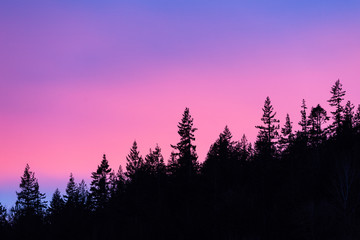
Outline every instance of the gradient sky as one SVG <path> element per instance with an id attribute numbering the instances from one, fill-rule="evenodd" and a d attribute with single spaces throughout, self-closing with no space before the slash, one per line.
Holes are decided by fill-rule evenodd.
<path id="1" fill-rule="evenodd" d="M 236 0 L 218 1 L 205 0 L 119 1 L 13 1 L 1 0 L 0 8 L 0 202 L 9 207 L 14 203 L 21 176 L 27 162 L 39 180 L 40 189 L 50 197 L 57 186 L 63 193 L 71 171 L 77 182 L 84 178 L 89 184 L 91 172 L 95 170 L 105 152 L 112 168 L 125 167 L 125 160 L 133 141 L 137 140 L 142 156 L 158 143 L 163 150 L 164 158 L 168 159 L 171 150 L 169 145 L 178 143 L 177 126 L 185 107 L 189 107 L 197 128 L 196 137 L 199 160 L 203 161 L 209 148 L 227 124 L 237 141 L 245 133 L 252 143 L 258 133 L 254 126 L 260 124 L 263 102 L 268 95 L 282 124 L 288 112 L 294 123 L 299 121 L 301 100 L 305 98 L 309 107 L 319 104 L 331 111 L 326 101 L 330 96 L 330 88 L 339 77 L 347 93 L 346 98 L 356 104 L 360 103 L 360 1 L 354 1 Z"/>

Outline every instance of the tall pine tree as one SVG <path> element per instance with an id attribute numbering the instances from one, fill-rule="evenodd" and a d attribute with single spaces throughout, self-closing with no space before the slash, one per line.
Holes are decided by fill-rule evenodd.
<path id="1" fill-rule="evenodd" d="M 255 145 L 257 153 L 260 158 L 271 158 L 275 156 L 276 152 L 276 148 L 275 144 L 279 136 L 277 131 L 280 127 L 279 124 L 279 120 L 275 118 L 276 114 L 272 105 L 269 97 L 267 97 L 264 104 L 263 111 L 263 115 L 261 119 L 264 125 L 255 127 L 259 129 L 259 131 Z"/>
<path id="2" fill-rule="evenodd" d="M 193 127 L 193 119 L 190 114 L 189 108 L 185 108 L 181 121 L 178 124 L 178 133 L 180 136 L 180 141 L 175 145 L 170 145 L 174 150 L 174 161 L 177 162 L 178 167 L 175 170 L 177 174 L 185 178 L 189 181 L 191 180 L 193 176 L 197 174 L 199 169 L 199 164 L 197 160 L 198 157 L 196 151 L 196 146 L 192 143 L 195 141 L 194 132 L 198 129 Z"/>
<path id="3" fill-rule="evenodd" d="M 330 92 L 332 95 L 330 99 L 328 101 L 330 105 L 330 106 L 335 107 L 335 110 L 331 112 L 333 116 L 333 120 L 334 120 L 331 126 L 329 126 L 329 129 L 332 134 L 338 133 L 341 129 L 341 123 L 342 125 L 344 107 L 342 105 L 342 101 L 344 100 L 344 96 L 346 92 L 347 91 L 342 90 L 342 83 L 341 85 L 339 78 L 332 87 Z"/>
<path id="4" fill-rule="evenodd" d="M 97 172 L 93 172 L 91 177 L 92 179 L 90 190 L 90 195 L 94 209 L 100 209 L 105 207 L 105 206 L 108 202 L 110 195 L 110 184 L 109 184 L 111 168 L 109 166 L 107 158 L 106 160 L 106 155 L 104 154 L 101 162 L 96 171 Z"/>

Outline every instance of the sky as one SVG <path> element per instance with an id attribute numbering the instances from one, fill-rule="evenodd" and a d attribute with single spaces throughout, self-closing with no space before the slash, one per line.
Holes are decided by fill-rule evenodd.
<path id="1" fill-rule="evenodd" d="M 300 116 L 301 100 L 305 99 L 309 107 L 321 104 L 328 112 L 332 111 L 327 102 L 331 87 L 338 78 L 347 92 L 346 98 L 356 105 L 360 103 L 360 1 L 269 0 L 175 0 L 73 1 L 68 0 L 34 1 L 2 0 L 0 4 L 0 202 L 9 208 L 15 203 L 21 176 L 27 163 L 39 181 L 41 191 L 47 193 L 48 200 L 57 187 L 64 193 L 71 172 L 78 183 L 84 178 L 89 185 L 91 175 L 106 153 L 111 168 L 117 170 L 121 164 L 125 170 L 126 159 L 133 142 L 137 141 L 141 155 L 145 156 L 157 143 L 162 149 L 164 157 L 168 160 L 171 150 L 170 145 L 178 142 L 177 126 L 185 107 L 189 107 L 197 130 L 195 134 L 199 161 L 203 162 L 210 147 L 227 124 L 236 141 L 245 133 L 250 142 L 255 141 L 265 99 L 268 95 L 282 125 L 288 112 L 296 130 Z"/>

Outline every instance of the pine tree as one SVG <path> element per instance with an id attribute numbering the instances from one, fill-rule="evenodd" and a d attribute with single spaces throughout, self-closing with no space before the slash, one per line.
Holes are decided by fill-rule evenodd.
<path id="1" fill-rule="evenodd" d="M 302 105 L 301 107 L 302 109 L 300 113 L 301 113 L 301 120 L 298 124 L 301 126 L 301 130 L 302 134 L 306 136 L 306 135 L 308 131 L 308 123 L 306 110 L 307 108 L 306 103 L 304 98 L 302 101 Z"/>
<path id="2" fill-rule="evenodd" d="M 130 152 L 126 158 L 127 162 L 126 164 L 126 168 L 127 172 L 125 173 L 127 177 L 128 177 L 130 181 L 134 181 L 139 171 L 142 170 L 144 163 L 142 157 L 141 155 L 140 157 L 140 153 L 138 150 L 137 143 L 138 142 L 134 141 L 132 146 L 130 150 Z"/>
<path id="3" fill-rule="evenodd" d="M 0 203 L 0 233 L 4 231 L 4 230 L 7 226 L 8 225 L 7 218 L 7 211 L 5 207 Z"/>
<path id="4" fill-rule="evenodd" d="M 284 126 L 281 130 L 282 135 L 279 141 L 279 143 L 281 151 L 285 151 L 289 146 L 294 139 L 294 135 L 292 131 L 292 123 L 290 120 L 289 114 L 287 114 Z"/>
<path id="5" fill-rule="evenodd" d="M 342 83 L 341 85 L 339 78 L 332 87 L 330 92 L 332 95 L 330 99 L 328 101 L 330 105 L 330 106 L 335 107 L 335 111 L 331 112 L 333 115 L 333 120 L 334 120 L 333 124 L 329 128 L 331 132 L 333 134 L 337 132 L 341 129 L 341 125 L 343 118 L 343 113 L 344 109 L 341 103 L 344 99 L 344 94 L 345 96 L 346 91 L 342 90 Z"/>
<path id="6" fill-rule="evenodd" d="M 271 157 L 275 157 L 276 149 L 275 145 L 278 138 L 278 134 L 277 130 L 280 128 L 279 124 L 279 120 L 275 119 L 276 111 L 275 113 L 269 97 L 267 97 L 264 104 L 263 111 L 263 115 L 261 119 L 264 124 L 263 126 L 256 126 L 259 130 L 259 131 L 255 145 L 257 152 L 259 156 L 261 155 L 266 158 Z"/>
<path id="7" fill-rule="evenodd" d="M 67 184 L 66 190 L 66 195 L 64 196 L 66 205 L 68 207 L 73 208 L 77 207 L 79 199 L 79 195 L 77 189 L 77 184 L 76 184 L 72 173 L 70 173 L 70 176 L 69 181 Z"/>
<path id="8" fill-rule="evenodd" d="M 55 225 L 59 224 L 59 222 L 63 213 L 65 205 L 65 201 L 64 201 L 58 188 L 57 188 L 54 193 L 50 202 L 50 205 L 48 209 L 47 210 L 47 216 L 48 222 L 52 225 L 56 227 Z"/>
<path id="9" fill-rule="evenodd" d="M 50 207 L 48 209 L 48 213 L 51 215 L 57 215 L 61 213 L 62 212 L 65 205 L 65 203 L 58 188 L 57 188 L 54 193 L 52 197 L 52 199 L 50 203 Z"/>
<path id="10" fill-rule="evenodd" d="M 359 104 L 355 114 L 354 117 L 354 127 L 357 133 L 358 132 L 360 131 L 360 104 Z"/>
<path id="11" fill-rule="evenodd" d="M 178 124 L 178 133 L 180 136 L 180 142 L 175 145 L 170 145 L 174 150 L 174 156 L 179 167 L 176 170 L 178 174 L 187 178 L 189 182 L 193 176 L 196 175 L 199 169 L 199 162 L 198 164 L 197 159 L 196 147 L 192 142 L 195 141 L 194 132 L 198 129 L 193 127 L 193 119 L 190 114 L 189 108 L 185 108 L 182 119 Z"/>
<path id="12" fill-rule="evenodd" d="M 23 176 L 21 178 L 20 188 L 21 190 L 20 192 L 16 192 L 17 196 L 17 199 L 15 207 L 15 211 L 16 211 L 15 215 L 19 214 L 25 216 L 34 215 L 42 217 L 46 206 L 45 195 L 39 191 L 39 186 L 38 181 L 35 177 L 35 173 L 30 170 L 28 163 L 25 168 Z"/>
<path id="13" fill-rule="evenodd" d="M 349 101 L 348 101 L 345 106 L 344 111 L 343 128 L 344 133 L 348 134 L 352 131 L 354 119 L 354 111 L 353 113 L 354 105 Z"/>
<path id="14" fill-rule="evenodd" d="M 96 172 L 93 172 L 91 178 L 93 179 L 91 183 L 90 192 L 90 196 L 92 200 L 93 206 L 95 209 L 99 209 L 105 207 L 109 199 L 110 195 L 110 191 L 109 180 L 111 169 L 106 158 L 106 156 L 104 153 L 101 163 L 98 167 Z"/>
<path id="15" fill-rule="evenodd" d="M 322 128 L 322 124 L 326 123 L 329 119 L 328 115 L 327 117 L 327 113 L 319 104 L 315 107 L 316 108 L 312 107 L 308 122 L 312 127 L 310 131 L 310 139 L 311 143 L 316 145 L 322 142 L 322 140 L 326 137 L 324 133 Z"/>
<path id="16" fill-rule="evenodd" d="M 151 174 L 151 175 L 155 175 L 159 174 L 164 173 L 165 169 L 164 159 L 161 153 L 161 149 L 157 144 L 154 151 L 150 149 L 150 150 L 149 154 L 146 155 L 144 165 L 146 173 L 147 172 Z"/>
<path id="17" fill-rule="evenodd" d="M 113 170 L 110 174 L 109 182 L 110 184 L 110 193 L 112 198 L 115 197 L 115 198 L 119 196 L 120 194 L 124 192 L 125 189 L 126 177 L 122 169 L 122 166 L 120 165 L 118 170 L 116 174 Z"/>

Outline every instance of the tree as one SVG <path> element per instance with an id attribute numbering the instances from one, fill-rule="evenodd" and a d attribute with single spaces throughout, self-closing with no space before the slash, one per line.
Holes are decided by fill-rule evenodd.
<path id="1" fill-rule="evenodd" d="M 141 155 L 140 157 L 140 153 L 138 150 L 137 143 L 138 142 L 134 141 L 132 146 L 130 150 L 130 152 L 126 158 L 127 162 L 126 164 L 126 168 L 127 172 L 125 174 L 129 179 L 130 181 L 134 181 L 138 173 L 143 167 L 144 163 L 142 157 Z"/>
<path id="2" fill-rule="evenodd" d="M 228 127 L 226 125 L 224 131 L 220 134 L 218 139 L 212 144 L 208 153 L 202 169 L 203 173 L 213 187 L 215 192 L 219 189 L 226 191 L 225 184 L 234 182 L 234 175 L 236 167 L 237 159 L 238 161 L 236 154 L 235 143 L 232 139 L 232 135 Z"/>
<path id="3" fill-rule="evenodd" d="M 287 149 L 294 139 L 294 135 L 292 131 L 292 123 L 290 120 L 289 114 L 287 114 L 284 126 L 281 130 L 282 135 L 279 141 L 279 143 L 281 151 L 283 151 Z"/>
<path id="4" fill-rule="evenodd" d="M 66 205 L 67 207 L 74 208 L 77 206 L 79 199 L 79 195 L 77 190 L 77 186 L 76 184 L 72 173 L 70 173 L 70 177 L 65 192 L 66 190 L 66 195 L 64 196 Z"/>
<path id="5" fill-rule="evenodd" d="M 48 209 L 48 213 L 51 215 L 60 215 L 63 210 L 65 203 L 58 188 L 57 188 L 54 193 L 52 197 L 52 199 L 50 203 L 50 207 Z"/>
<path id="6" fill-rule="evenodd" d="M 109 181 L 111 169 L 106 158 L 106 155 L 104 154 L 100 165 L 98 165 L 97 171 L 92 173 L 92 174 L 91 178 L 93 179 L 91 183 L 90 191 L 91 191 L 90 195 L 95 209 L 104 208 L 109 199 L 110 195 L 110 190 Z"/>
<path id="7" fill-rule="evenodd" d="M 307 108 L 306 103 L 304 98 L 302 101 L 302 107 L 301 105 L 302 110 L 300 111 L 301 115 L 301 121 L 298 122 L 300 123 L 298 123 L 301 127 L 301 133 L 302 131 L 303 135 L 306 135 L 307 133 L 308 123 L 306 110 Z"/>
<path id="8" fill-rule="evenodd" d="M 147 172 L 151 174 L 151 175 L 155 175 L 165 173 L 165 168 L 164 159 L 161 153 L 161 149 L 157 144 L 154 151 L 151 150 L 151 148 L 149 154 L 146 155 L 144 165 L 146 173 Z"/>
<path id="9" fill-rule="evenodd" d="M 240 165 L 242 165 L 246 162 L 250 161 L 253 154 L 253 150 L 251 144 L 252 143 L 249 143 L 245 134 L 244 133 L 240 141 L 235 144 L 235 152 L 236 152 L 238 156 L 238 160 L 240 161 Z"/>
<path id="10" fill-rule="evenodd" d="M 116 174 L 113 170 L 110 174 L 109 183 L 110 181 L 110 193 L 112 198 L 115 197 L 115 198 L 119 196 L 124 190 L 125 189 L 126 177 L 122 169 L 122 166 L 120 165 L 118 170 Z"/>
<path id="11" fill-rule="evenodd" d="M 319 104 L 315 107 L 316 108 L 312 107 L 311 112 L 309 116 L 309 123 L 312 127 L 310 131 L 310 139 L 313 144 L 316 144 L 321 143 L 322 139 L 326 136 L 323 133 L 322 127 L 321 126 L 329 120 L 329 116 L 328 118 L 327 113 Z"/>
<path id="12" fill-rule="evenodd" d="M 37 216 L 42 217 L 46 206 L 45 195 L 39 191 L 39 186 L 38 181 L 35 177 L 35 173 L 30 170 L 28 163 L 25 168 L 23 176 L 21 178 L 20 188 L 21 190 L 20 192 L 16 192 L 17 196 L 17 199 L 15 207 L 16 211 L 16 215 L 29 216 L 33 215 Z"/>
<path id="13" fill-rule="evenodd" d="M 264 106 L 262 109 L 263 111 L 263 115 L 261 119 L 264 124 L 263 126 L 257 126 L 255 127 L 259 129 L 259 131 L 255 145 L 258 155 L 262 155 L 264 157 L 272 157 L 276 154 L 275 142 L 278 138 L 278 134 L 277 130 L 280 128 L 278 123 L 280 121 L 275 118 L 276 112 L 275 113 L 269 97 L 267 97 L 265 101 Z"/>
<path id="14" fill-rule="evenodd" d="M 5 207 L 0 203 L 0 233 L 1 233 L 3 229 L 4 231 L 5 226 L 6 228 L 8 223 L 7 220 L 7 211 Z"/>
<path id="15" fill-rule="evenodd" d="M 180 136 L 180 142 L 175 145 L 170 145 L 174 150 L 174 156 L 179 167 L 176 170 L 178 174 L 187 178 L 189 182 L 192 177 L 198 173 L 199 168 L 199 164 L 197 160 L 196 146 L 192 144 L 194 140 L 195 142 L 194 132 L 198 129 L 193 127 L 193 119 L 190 115 L 189 108 L 185 108 L 181 121 L 178 124 L 178 133 Z"/>
<path id="16" fill-rule="evenodd" d="M 354 117 L 354 127 L 357 132 L 359 132 L 360 130 L 360 104 L 359 104 L 355 114 Z"/>
<path id="17" fill-rule="evenodd" d="M 343 128 L 344 133 L 348 134 L 349 133 L 352 131 L 354 119 L 354 111 L 353 113 L 354 105 L 349 101 L 348 101 L 345 106 L 344 111 Z"/>
<path id="18" fill-rule="evenodd" d="M 344 99 L 344 94 L 345 96 L 346 91 L 342 90 L 342 83 L 341 85 L 339 78 L 332 87 L 330 92 L 332 95 L 330 99 L 328 101 L 330 105 L 330 106 L 335 107 L 335 111 L 331 112 L 333 114 L 333 118 L 334 122 L 333 123 L 330 127 L 331 132 L 333 133 L 338 132 L 341 128 L 342 121 L 343 117 L 343 111 L 344 109 L 341 103 Z"/>

